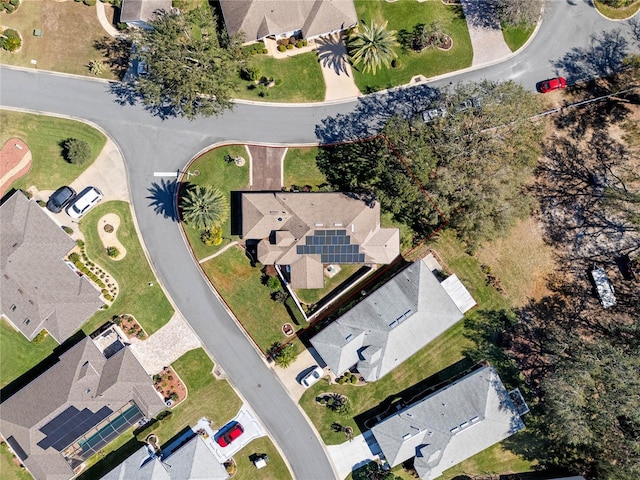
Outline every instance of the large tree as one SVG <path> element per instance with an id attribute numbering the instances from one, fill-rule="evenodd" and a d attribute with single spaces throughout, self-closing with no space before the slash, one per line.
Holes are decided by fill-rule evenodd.
<path id="1" fill-rule="evenodd" d="M 373 21 L 368 25 L 362 21 L 357 31 L 350 36 L 348 44 L 353 64 L 356 66 L 362 65 L 364 72 L 372 71 L 373 75 L 383 65 L 389 67 L 392 60 L 398 56 L 393 48 L 399 45 L 395 36 L 396 32 L 392 30 L 387 30 L 387 21 L 380 25 Z"/>
<path id="2" fill-rule="evenodd" d="M 151 22 L 153 29 L 137 29 L 133 35 L 137 58 L 147 66 L 147 73 L 139 77 L 133 87 L 147 106 L 160 110 L 165 109 L 172 109 L 174 113 L 193 118 L 199 113 L 206 116 L 217 115 L 232 106 L 231 100 L 234 90 L 234 80 L 237 75 L 242 56 L 239 46 L 240 39 L 228 36 L 225 31 L 218 31 L 216 17 L 209 7 L 204 7 L 181 13 L 174 11 L 161 13 Z"/>
<path id="3" fill-rule="evenodd" d="M 540 16 L 544 0 L 492 0 L 494 6 L 497 12 L 499 18 L 502 23 L 515 26 L 535 24 Z"/>
<path id="4" fill-rule="evenodd" d="M 183 220 L 188 224 L 193 226 L 198 229 L 206 231 L 219 226 L 227 220 L 229 213 L 229 205 L 227 200 L 223 193 L 219 190 L 205 185 L 198 185 L 187 190 L 181 201 L 181 211 Z"/>

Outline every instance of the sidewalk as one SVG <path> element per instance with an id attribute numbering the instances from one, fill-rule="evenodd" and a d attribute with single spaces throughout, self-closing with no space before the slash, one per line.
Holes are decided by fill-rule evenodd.
<path id="1" fill-rule="evenodd" d="M 102 1 L 98 0 L 96 4 L 97 13 L 97 17 L 101 25 L 108 35 L 115 38 L 119 35 L 119 31 L 112 25 L 110 23 L 107 19 L 105 9 L 105 5 Z"/>

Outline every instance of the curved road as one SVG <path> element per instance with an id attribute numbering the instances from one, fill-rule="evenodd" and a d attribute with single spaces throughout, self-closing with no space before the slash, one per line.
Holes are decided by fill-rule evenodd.
<path id="1" fill-rule="evenodd" d="M 132 201 L 139 227 L 156 272 L 170 295 L 237 390 L 253 408 L 285 455 L 297 479 L 304 480 L 335 478 L 335 474 L 313 429 L 211 291 L 184 245 L 179 229 L 172 216 L 173 188 L 152 175 L 154 171 L 176 171 L 184 167 L 195 153 L 217 142 L 226 141 L 278 143 L 318 143 L 368 134 L 377 128 L 382 120 L 393 113 L 424 108 L 432 91 L 453 81 L 514 79 L 532 90 L 537 80 L 564 73 L 570 81 L 597 76 L 619 67 L 614 56 L 620 52 L 638 51 L 629 22 L 608 22 L 582 0 L 568 1 L 551 1 L 537 36 L 524 51 L 501 63 L 473 71 L 465 71 L 418 87 L 331 105 L 287 106 L 240 104 L 219 118 L 200 118 L 192 122 L 177 118 L 163 120 L 150 114 L 138 105 L 119 105 L 110 90 L 114 85 L 92 79 L 0 67 L 0 105 L 42 112 L 61 114 L 91 121 L 103 128 L 116 142 L 126 160 Z M 591 42 L 590 35 L 622 29 L 629 40 L 625 46 L 616 35 L 606 34 Z"/>

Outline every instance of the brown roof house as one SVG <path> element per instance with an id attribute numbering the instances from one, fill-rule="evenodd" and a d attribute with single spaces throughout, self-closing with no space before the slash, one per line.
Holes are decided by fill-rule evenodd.
<path id="1" fill-rule="evenodd" d="M 232 35 L 243 32 L 247 41 L 257 40 L 270 36 L 284 37 L 299 34 L 308 39 L 337 32 L 351 27 L 357 24 L 358 19 L 353 0 L 219 0 L 228 32 Z"/>
<path id="2" fill-rule="evenodd" d="M 525 428 L 517 409 L 493 367 L 485 366 L 469 374 L 423 399 L 402 409 L 378 423 L 371 430 L 384 456 L 392 467 L 414 458 L 414 467 L 422 480 L 435 479 L 448 469 Z"/>
<path id="3" fill-rule="evenodd" d="M 64 256 L 75 247 L 75 242 L 33 201 L 28 200 L 21 191 L 16 191 L 0 208 L 0 224 L 2 228 L 0 235 L 0 314 L 5 317 L 30 340 L 45 328 L 58 342 L 63 342 L 75 332 L 103 303 L 100 299 L 100 292 L 87 280 L 78 276 L 65 262 Z"/>
<path id="4" fill-rule="evenodd" d="M 275 264 L 287 267 L 292 288 L 320 288 L 324 286 L 323 266 L 333 264 L 388 264 L 399 255 L 399 229 L 380 227 L 380 206 L 378 202 L 367 202 L 345 193 L 293 193 L 283 192 L 255 193 L 242 193 L 241 203 L 242 215 L 242 239 L 257 241 L 257 260 L 264 265 Z"/>
<path id="5" fill-rule="evenodd" d="M 12 450 L 36 480 L 66 480 L 72 478 L 75 468 L 129 428 L 144 418 L 151 418 L 166 406 L 154 388 L 151 379 L 129 349 L 124 347 L 107 359 L 101 351 L 88 336 L 62 355 L 57 363 L 5 401 L 0 406 L 0 433 Z"/>
<path id="6" fill-rule="evenodd" d="M 433 270 L 442 270 L 434 256 L 430 254 L 405 268 L 347 312 L 310 339 L 315 349 L 334 373 L 338 375 L 355 366 L 366 381 L 375 381 L 384 376 L 462 319 L 465 312 L 477 304 L 455 274 L 441 281 Z"/>
<path id="7" fill-rule="evenodd" d="M 168 12 L 172 9 L 172 0 L 123 0 L 120 15 L 120 21 L 128 24 L 129 26 L 150 29 L 151 27 L 150 22 L 155 16 L 156 11 L 162 10 Z"/>

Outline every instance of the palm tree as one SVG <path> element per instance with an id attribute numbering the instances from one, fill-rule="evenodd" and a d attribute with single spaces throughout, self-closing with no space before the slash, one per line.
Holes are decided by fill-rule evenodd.
<path id="1" fill-rule="evenodd" d="M 377 69 L 383 64 L 388 68 L 391 61 L 398 56 L 393 48 L 398 46 L 395 35 L 396 31 L 390 30 L 386 30 L 387 22 L 379 26 L 372 20 L 369 25 L 363 22 L 357 31 L 350 36 L 348 44 L 351 52 L 352 61 L 355 66 L 362 64 L 364 72 L 372 71 L 374 75 Z"/>
<path id="2" fill-rule="evenodd" d="M 224 194 L 219 190 L 207 185 L 197 185 L 196 187 L 188 190 L 182 199 L 181 204 L 182 217 L 185 223 L 191 225 L 200 230 L 209 230 L 214 227 L 219 226 L 227 220 L 229 213 L 229 204 Z"/>

